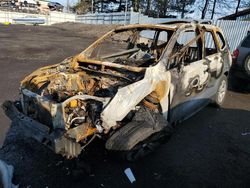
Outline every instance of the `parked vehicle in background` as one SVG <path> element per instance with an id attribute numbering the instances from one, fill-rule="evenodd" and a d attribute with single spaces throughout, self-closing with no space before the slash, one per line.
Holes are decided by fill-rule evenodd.
<path id="1" fill-rule="evenodd" d="M 250 88 L 250 32 L 240 43 L 238 47 L 234 50 L 232 57 L 233 61 L 230 73 L 230 82 L 231 84 L 230 88 L 236 91 L 243 92 L 245 92 L 249 90 Z"/>
<path id="2" fill-rule="evenodd" d="M 238 47 L 234 50 L 233 55 L 233 60 L 232 71 L 233 75 L 239 79 L 243 79 L 246 81 L 250 81 L 250 32 L 242 41 Z"/>
<path id="3" fill-rule="evenodd" d="M 128 160 L 132 161 L 147 155 L 163 142 L 171 134 L 172 125 L 180 122 L 188 118 L 210 103 L 220 106 L 224 103 L 227 90 L 227 77 L 232 61 L 230 52 L 222 31 L 214 25 L 191 22 L 173 22 L 162 24 L 141 24 L 121 26 L 107 33 L 76 56 L 67 58 L 63 62 L 38 69 L 22 80 L 20 90 L 20 101 L 16 102 L 6 101 L 3 106 L 7 115 L 14 121 L 18 122 L 32 137 L 48 146 L 57 153 L 70 158 L 76 157 L 96 138 L 103 138 L 106 142 L 106 149 L 117 154 L 118 153 Z"/>
<path id="4" fill-rule="evenodd" d="M 48 4 L 48 8 L 49 7 L 51 11 L 63 11 L 64 6 L 57 2 L 49 2 Z"/>

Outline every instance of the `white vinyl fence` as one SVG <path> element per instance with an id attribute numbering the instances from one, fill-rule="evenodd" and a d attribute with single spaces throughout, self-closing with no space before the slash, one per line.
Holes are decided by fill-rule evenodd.
<path id="1" fill-rule="evenodd" d="M 217 26 L 221 28 L 228 42 L 231 52 L 236 49 L 239 44 L 242 40 L 250 31 L 250 21 L 244 21 L 226 20 L 213 20 L 212 23 Z M 177 19 L 169 18 L 154 18 L 143 15 L 139 13 L 133 12 L 131 12 L 130 23 L 133 24 L 139 23 L 142 24 L 162 23 L 171 21 L 175 21 Z"/>
<path id="2" fill-rule="evenodd" d="M 250 21 L 243 21 L 225 20 L 216 20 L 218 21 L 214 21 L 214 24 L 220 27 L 222 30 L 228 42 L 230 49 L 231 52 L 236 49 L 239 44 L 242 40 L 250 31 Z"/>
<path id="3" fill-rule="evenodd" d="M 77 15 L 76 18 L 76 22 L 84 23 L 89 24 L 128 24 L 130 23 L 130 19 L 131 15 L 129 11 L 126 15 L 124 12 L 119 12 L 117 13 L 101 13 L 91 14 Z"/>

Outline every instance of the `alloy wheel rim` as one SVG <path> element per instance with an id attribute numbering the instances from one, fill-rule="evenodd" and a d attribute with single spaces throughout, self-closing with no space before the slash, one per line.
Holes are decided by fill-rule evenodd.
<path id="1" fill-rule="evenodd" d="M 226 88 L 227 85 L 225 80 L 222 80 L 221 84 L 219 88 L 218 95 L 218 102 L 221 103 L 222 103 L 225 97 L 226 93 L 227 86 Z"/>
<path id="2" fill-rule="evenodd" d="M 250 70 L 250 57 L 247 62 L 247 68 L 249 72 Z"/>

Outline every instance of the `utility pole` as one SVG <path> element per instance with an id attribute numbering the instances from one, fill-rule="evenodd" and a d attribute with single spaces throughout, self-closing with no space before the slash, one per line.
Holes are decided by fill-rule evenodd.
<path id="1" fill-rule="evenodd" d="M 69 0 L 67 0 L 67 11 L 69 14 Z"/>

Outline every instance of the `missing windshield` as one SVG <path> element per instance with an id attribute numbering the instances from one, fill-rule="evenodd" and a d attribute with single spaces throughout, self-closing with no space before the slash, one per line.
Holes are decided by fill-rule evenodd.
<path id="1" fill-rule="evenodd" d="M 140 29 L 130 29 L 132 30 L 119 31 L 115 31 L 102 40 L 99 44 L 95 46 L 89 54 L 88 58 L 101 61 L 105 61 L 117 64 L 132 66 L 137 67 L 147 67 L 155 65 L 157 61 L 163 52 L 168 43 L 169 40 L 172 34 L 172 31 L 164 30 Z M 109 52 L 112 51 L 112 53 Z"/>

